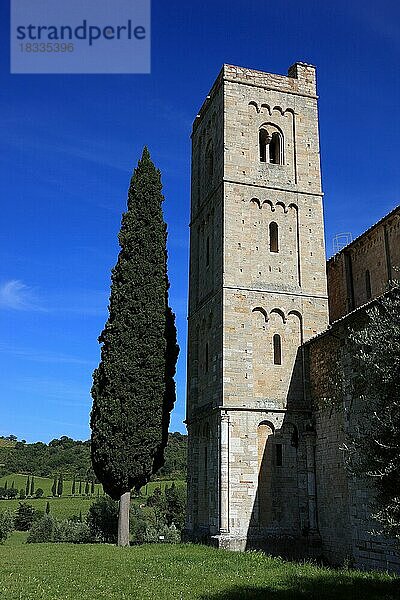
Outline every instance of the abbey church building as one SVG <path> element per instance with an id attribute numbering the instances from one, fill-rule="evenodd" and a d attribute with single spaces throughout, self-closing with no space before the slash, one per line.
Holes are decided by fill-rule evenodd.
<path id="1" fill-rule="evenodd" d="M 335 563 L 350 561 L 358 567 L 399 569 L 400 561 L 391 542 L 372 535 L 367 498 L 370 490 L 358 488 L 346 471 L 340 447 L 350 417 L 317 407 L 319 379 L 329 361 L 329 340 L 343 336 L 343 322 L 385 291 L 400 263 L 400 209 L 393 211 L 328 262 L 328 280 L 325 254 L 315 67 L 296 62 L 285 77 L 225 64 L 194 122 L 192 137 L 192 170 L 188 355 L 187 424 L 189 437 L 187 538 L 231 549 L 262 548 L 269 552 L 294 557 L 320 557 Z"/>

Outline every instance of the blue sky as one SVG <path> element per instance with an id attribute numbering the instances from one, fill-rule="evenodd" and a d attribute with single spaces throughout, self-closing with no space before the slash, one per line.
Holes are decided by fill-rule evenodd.
<path id="1" fill-rule="evenodd" d="M 399 203 L 400 5 L 393 1 L 247 1 L 152 0 L 152 73 L 148 75 L 9 75 L 8 27 L 9 23 L 8 2 L 1 2 L 0 108 L 2 123 L 0 163 L 1 184 L 0 291 L 0 435 L 14 434 L 29 441 L 48 440 L 63 435 L 88 439 L 91 375 L 100 358 L 97 338 L 107 317 L 110 271 L 118 254 L 117 237 L 131 173 L 145 143 L 162 174 L 166 199 L 164 209 L 169 232 L 169 274 L 171 282 L 171 303 L 176 313 L 181 350 L 177 379 L 178 398 L 170 429 L 184 431 L 188 244 L 190 177 L 190 133 L 192 120 L 224 62 L 282 74 L 297 60 L 317 65 L 327 250 L 331 254 L 333 234 L 347 230 L 356 236 Z"/>

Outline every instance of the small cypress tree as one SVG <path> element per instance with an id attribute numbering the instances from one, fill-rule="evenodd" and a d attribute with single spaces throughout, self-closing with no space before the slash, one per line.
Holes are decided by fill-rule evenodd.
<path id="1" fill-rule="evenodd" d="M 95 491 L 95 485 L 94 480 L 92 480 L 91 485 L 91 495 L 94 495 Z"/>
<path id="2" fill-rule="evenodd" d="M 12 489 L 16 489 L 15 486 L 15 480 L 13 480 L 12 485 Z"/>
<path id="3" fill-rule="evenodd" d="M 29 496 L 30 490 L 30 479 L 29 475 L 26 482 L 26 486 L 25 495 L 28 496 Z"/>
<path id="4" fill-rule="evenodd" d="M 30 495 L 32 496 L 34 495 L 35 485 L 34 480 L 34 476 L 31 477 L 30 491 Z"/>
<path id="5" fill-rule="evenodd" d="M 4 489 L 7 490 L 8 486 L 8 481 L 6 480 L 5 482 Z"/>
<path id="6" fill-rule="evenodd" d="M 54 498 L 57 494 L 57 478 L 55 475 L 52 487 L 52 495 Z"/>
<path id="7" fill-rule="evenodd" d="M 73 477 L 72 486 L 71 493 L 73 497 L 75 494 L 75 488 L 76 484 L 75 479 L 75 475 Z"/>
<path id="8" fill-rule="evenodd" d="M 79 484 L 79 495 L 82 495 L 82 482 L 80 479 Z"/>
<path id="9" fill-rule="evenodd" d="M 83 522 L 82 513 L 82 512 L 80 509 L 79 516 L 79 521 L 82 522 Z"/>
<path id="10" fill-rule="evenodd" d="M 45 510 L 46 514 L 49 514 L 50 512 L 50 504 L 48 500 L 46 504 L 46 508 Z"/>
<path id="11" fill-rule="evenodd" d="M 85 487 L 85 495 L 88 496 L 89 494 L 89 482 L 90 481 L 86 480 Z"/>
<path id="12" fill-rule="evenodd" d="M 131 489 L 139 490 L 163 463 L 163 453 L 167 440 L 170 413 L 175 400 L 175 385 L 173 379 L 178 352 L 174 315 L 168 305 L 168 291 L 166 239 L 166 228 L 162 212 L 163 195 L 160 173 L 155 167 L 146 146 L 130 183 L 127 212 L 123 216 L 119 235 L 120 251 L 117 263 L 113 270 L 108 320 L 99 338 L 102 344 L 100 364 L 93 374 L 91 426 L 91 450 L 93 467 L 106 492 L 114 499 L 119 501 L 118 545 L 129 545 L 129 510 Z"/>
<path id="13" fill-rule="evenodd" d="M 57 489 L 57 494 L 60 498 L 62 496 L 63 492 L 63 478 L 61 473 L 58 480 Z"/>

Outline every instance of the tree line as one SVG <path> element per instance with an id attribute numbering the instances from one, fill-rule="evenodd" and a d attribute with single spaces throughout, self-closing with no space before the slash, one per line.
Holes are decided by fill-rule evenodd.
<path id="1" fill-rule="evenodd" d="M 14 446 L 0 448 L 0 464 L 5 464 L 0 469 L 0 476 L 5 476 L 14 473 L 19 473 L 41 477 L 53 477 L 62 473 L 65 480 L 72 480 L 83 481 L 82 485 L 86 487 L 86 480 L 90 481 L 95 478 L 91 465 L 90 448 L 90 440 L 85 441 L 73 440 L 65 435 L 58 439 L 54 439 L 47 444 L 40 442 L 29 444 L 23 441 L 16 441 Z M 169 434 L 169 440 L 165 455 L 165 464 L 157 473 L 157 477 L 168 479 L 186 479 L 186 460 L 187 436 L 178 432 Z M 34 495 L 26 492 L 26 496 Z"/>

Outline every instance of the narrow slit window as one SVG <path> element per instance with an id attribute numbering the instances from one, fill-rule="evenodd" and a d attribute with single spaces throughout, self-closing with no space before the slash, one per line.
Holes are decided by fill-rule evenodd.
<path id="1" fill-rule="evenodd" d="M 370 271 L 367 269 L 365 272 L 365 279 L 366 295 L 367 299 L 370 299 L 372 297 L 371 282 Z"/>
<path id="2" fill-rule="evenodd" d="M 271 222 L 269 226 L 270 250 L 270 252 L 276 253 L 279 252 L 279 244 L 278 227 L 277 223 L 273 222 Z"/>
<path id="3" fill-rule="evenodd" d="M 283 466 L 283 453 L 282 444 L 276 444 L 275 446 L 276 462 L 276 466 L 280 466 L 279 467 Z"/>
<path id="4" fill-rule="evenodd" d="M 275 365 L 281 365 L 282 363 L 282 353 L 281 342 L 281 338 L 279 334 L 275 334 L 273 337 L 273 361 Z"/>

